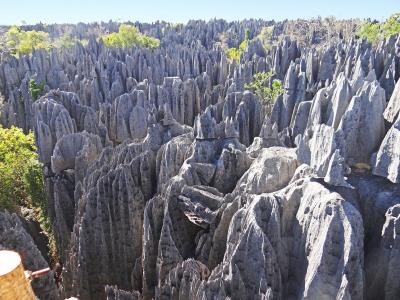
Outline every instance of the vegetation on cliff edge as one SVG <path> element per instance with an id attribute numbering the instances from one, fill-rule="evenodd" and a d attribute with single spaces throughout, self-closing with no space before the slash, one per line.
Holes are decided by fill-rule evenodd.
<path id="1" fill-rule="evenodd" d="M 276 98 L 284 93 L 284 89 L 281 81 L 277 79 L 273 79 L 274 74 L 270 71 L 271 72 L 260 72 L 253 75 L 253 81 L 249 84 L 245 84 L 245 89 L 250 90 L 256 94 L 264 106 L 268 115 L 272 111 L 272 107 Z"/>
<path id="2" fill-rule="evenodd" d="M 130 48 L 135 46 L 139 46 L 152 49 L 160 47 L 160 41 L 157 39 L 146 35 L 141 33 L 135 26 L 126 24 L 121 24 L 118 32 L 108 34 L 101 37 L 106 47 L 117 48 Z"/>

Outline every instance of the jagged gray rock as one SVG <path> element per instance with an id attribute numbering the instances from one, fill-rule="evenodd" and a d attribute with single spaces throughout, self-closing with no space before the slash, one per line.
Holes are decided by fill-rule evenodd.
<path id="1" fill-rule="evenodd" d="M 369 163 L 372 154 L 379 146 L 385 135 L 385 129 L 383 115 L 386 106 L 385 91 L 380 87 L 378 81 L 371 82 L 373 83 L 366 82 L 356 95 L 352 99 L 346 111 L 343 116 L 338 129 L 339 135 L 343 137 L 343 143 L 340 147 L 344 157 L 349 165 L 354 165 L 358 163 Z"/>
<path id="2" fill-rule="evenodd" d="M 136 24 L 142 32 L 161 39 L 158 49 L 141 48 L 109 49 L 92 35 L 104 30 L 115 32 L 119 24 L 112 22 L 93 25 L 81 24 L 69 26 L 74 36 L 89 39 L 86 47 L 79 43 L 70 49 L 34 50 L 31 55 L 16 57 L 0 53 L 0 96 L 3 100 L 0 115 L 2 125 L 34 130 L 39 156 L 44 165 L 47 208 L 64 268 L 62 274 L 63 297 L 76 296 L 82 299 L 254 299 L 365 299 L 396 298 L 398 294 L 396 267 L 399 258 L 396 235 L 399 202 L 397 137 L 399 76 L 399 37 L 391 37 L 377 46 L 368 44 L 366 40 L 335 40 L 329 44 L 322 42 L 316 47 L 303 47 L 324 40 L 322 21 L 312 21 L 317 28 L 299 41 L 281 35 L 290 31 L 287 21 L 277 23 L 258 20 L 235 22 L 212 20 L 208 22 L 192 21 L 185 25 L 173 26 L 167 23 Z M 274 71 L 274 79 L 282 80 L 285 92 L 276 99 L 271 115 L 267 115 L 256 94 L 243 90 L 256 72 L 265 72 Z M 275 45 L 266 51 L 258 39 L 250 39 L 239 61 L 230 61 L 224 51 L 224 47 L 238 47 L 246 34 L 256 38 L 263 27 L 273 25 Z M 27 88 L 30 79 L 45 83 L 44 96 L 34 102 Z M 65 30 L 57 24 L 45 28 L 53 38 Z M 389 131 L 385 131 L 385 118 L 392 125 Z"/>
<path id="3" fill-rule="evenodd" d="M 373 160 L 375 161 L 373 168 L 373 172 L 375 175 L 382 176 L 387 178 L 391 181 L 395 183 L 400 183 L 400 173 L 399 175 L 400 167 L 399 161 L 400 155 L 399 148 L 398 146 L 400 142 L 400 118 L 398 117 L 396 121 L 391 128 L 390 128 L 381 144 L 381 145 Z"/>
<path id="4" fill-rule="evenodd" d="M 57 174 L 64 170 L 71 169 L 85 168 L 89 162 L 96 159 L 102 149 L 101 141 L 99 136 L 90 134 L 84 132 L 82 133 L 74 133 L 65 135 L 57 141 L 51 159 L 51 167 L 53 172 Z"/>
<path id="5" fill-rule="evenodd" d="M 258 194 L 276 191 L 286 186 L 291 179 L 298 165 L 297 157 L 294 149 L 290 149 L 281 147 L 270 147 L 272 148 L 263 149 L 259 156 L 255 160 L 250 167 L 237 183 L 237 188 L 239 191 Z"/>
<path id="6" fill-rule="evenodd" d="M 400 108 L 400 80 L 398 80 L 396 84 L 395 88 L 391 96 L 387 106 L 384 113 L 384 116 L 387 121 L 392 123 L 397 118 Z"/>
<path id="7" fill-rule="evenodd" d="M 364 233 L 361 215 L 353 205 L 339 194 L 329 190 L 318 183 L 308 179 L 301 183 L 295 184 L 288 188 L 283 204 L 282 238 L 286 243 L 285 252 L 288 259 L 288 268 L 283 278 L 290 275 L 287 287 L 287 297 L 311 299 L 321 298 L 336 299 L 343 295 L 343 289 L 348 290 L 344 293 L 352 299 L 363 299 L 364 293 L 363 264 L 364 266 L 363 243 Z"/>

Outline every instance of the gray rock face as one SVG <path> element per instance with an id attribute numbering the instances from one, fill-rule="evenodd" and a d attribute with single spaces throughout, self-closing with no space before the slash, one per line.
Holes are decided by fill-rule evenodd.
<path id="1" fill-rule="evenodd" d="M 40 159 L 45 163 L 49 163 L 55 146 L 58 139 L 67 134 L 70 134 L 76 132 L 76 126 L 65 107 L 51 99 L 44 98 L 36 102 L 34 106 L 35 116 L 35 139 L 38 146 Z"/>
<path id="2" fill-rule="evenodd" d="M 366 299 L 386 298 L 385 293 L 385 288 L 386 282 L 390 282 L 391 278 L 386 276 L 388 266 L 388 252 L 383 245 L 383 238 L 384 228 L 387 218 L 387 212 L 393 207 L 397 206 L 400 202 L 400 195 L 398 185 L 389 182 L 383 178 L 367 176 L 364 174 L 349 177 L 351 183 L 357 190 L 357 195 L 355 195 L 358 200 L 354 204 L 359 207 L 359 210 L 363 217 L 365 238 L 364 240 L 365 266 L 365 273 Z"/>
<path id="3" fill-rule="evenodd" d="M 337 85 L 333 93 L 332 98 L 332 105 L 327 124 L 331 126 L 336 129 L 338 128 L 340 122 L 342 117 L 346 110 L 351 99 L 351 88 L 343 72 L 338 77 L 337 81 Z"/>
<path id="4" fill-rule="evenodd" d="M 386 105 L 385 94 L 384 90 L 378 85 L 377 81 L 364 85 L 352 99 L 346 111 L 343 116 L 338 129 L 339 135 L 343 137 L 344 144 L 341 147 L 347 162 L 351 165 L 359 163 L 369 163 L 372 154 L 379 146 L 384 136 L 385 132 L 383 114 Z"/>
<path id="5" fill-rule="evenodd" d="M 262 297 L 269 299 L 281 298 L 283 294 L 280 270 L 280 219 L 278 202 L 273 197 L 263 196 L 256 196 L 252 202 L 248 209 L 240 209 L 233 217 L 229 229 L 227 239 L 227 247 L 224 258 L 221 265 L 214 269 L 205 285 L 203 295 L 210 297 L 211 291 L 219 286 L 220 290 L 217 298 L 221 299 L 223 295 L 227 296 L 231 295 L 235 299 L 248 299 Z"/>
<path id="6" fill-rule="evenodd" d="M 110 286 L 106 286 L 105 289 L 105 291 L 107 299 L 122 300 L 136 300 L 141 299 L 141 298 L 140 294 L 136 291 L 132 292 L 128 292 L 126 291 L 120 290 L 116 287 Z"/>
<path id="7" fill-rule="evenodd" d="M 241 191 L 257 194 L 272 192 L 280 189 L 286 186 L 291 179 L 298 165 L 295 149 L 291 149 L 276 147 L 272 147 L 263 150 L 258 157 L 254 161 L 248 170 L 237 183 L 237 188 Z"/>
<path id="8" fill-rule="evenodd" d="M 62 275 L 63 296 L 84 299 L 397 299 L 399 295 L 398 207 L 400 200 L 398 126 L 399 67 L 398 38 L 389 38 L 376 47 L 360 40 L 339 41 L 310 48 L 300 47 L 304 42 L 278 37 L 289 30 L 286 22 L 276 24 L 258 20 L 235 22 L 212 20 L 208 22 L 194 21 L 176 27 L 166 23 L 136 24 L 141 31 L 161 40 L 158 49 L 139 48 L 109 49 L 92 35 L 86 47 L 78 43 L 71 49 L 36 50 L 30 55 L 18 57 L 0 54 L 0 98 L 5 99 L 0 111 L 0 123 L 5 126 L 17 125 L 26 131 L 33 130 L 44 172 L 47 207 L 63 268 Z M 42 266 L 44 262 L 32 240 L 14 216 L 0 212 L 0 243 L 25 254 L 28 266 Z M 284 93 L 276 99 L 271 114 L 266 113 L 258 96 L 244 89 L 255 73 L 274 70 L 274 78 L 283 81 Z M 257 37 L 263 27 L 273 25 L 273 37 L 281 41 L 267 51 L 256 38 L 250 40 L 239 61 L 230 62 L 223 47 L 237 47 L 247 34 Z M 70 25 L 75 37 L 86 38 L 100 30 L 117 31 L 118 24 L 110 22 L 99 25 Z M 46 277 L 34 287 L 38 294 L 53 300 L 56 296 L 52 279 Z M 45 83 L 44 95 L 34 102 L 27 86 L 30 79 Z M 50 24 L 46 29 L 54 38 L 65 29 Z M 304 38 L 317 43 L 321 34 L 318 28 Z"/>
<path id="9" fill-rule="evenodd" d="M 355 207 L 336 193 L 332 192 L 315 182 L 305 182 L 302 188 L 300 201 L 295 219 L 290 221 L 292 225 L 285 228 L 290 229 L 294 237 L 289 239 L 287 251 L 291 252 L 289 263 L 289 273 L 292 269 L 294 279 L 289 285 L 289 294 L 292 293 L 296 297 L 308 299 L 324 298 L 331 299 L 340 298 L 346 288 L 345 294 L 352 299 L 363 299 L 364 295 L 363 268 L 364 263 L 363 254 L 363 224 L 361 216 Z M 286 206 L 292 206 L 297 204 L 291 202 L 298 198 L 298 193 L 289 192 L 290 197 Z"/>
<path id="10" fill-rule="evenodd" d="M 383 252 L 388 259 L 387 267 L 386 282 L 384 287 L 385 299 L 397 299 L 400 295 L 400 286 L 397 280 L 395 280 L 396 275 L 396 270 L 400 263 L 398 255 L 399 251 L 399 227 L 400 205 L 395 205 L 388 210 L 386 214 L 386 221 L 383 227 L 382 232 L 382 240 L 381 245 Z"/>
<path id="11" fill-rule="evenodd" d="M 73 169 L 84 168 L 87 163 L 96 159 L 102 149 L 102 145 L 99 136 L 90 134 L 84 132 L 82 133 L 76 133 L 65 135 L 56 143 L 51 160 L 51 165 L 52 171 L 56 174 L 68 169 Z"/>
<path id="12" fill-rule="evenodd" d="M 121 142 L 129 138 L 136 139 L 144 138 L 147 133 L 147 113 L 144 107 L 145 95 L 143 91 L 137 90 L 130 94 L 124 94 L 116 98 L 111 108 L 110 117 L 110 139 L 116 142 Z"/>
<path id="13" fill-rule="evenodd" d="M 324 181 L 334 186 L 352 187 L 345 181 L 345 174 L 350 172 L 349 168 L 345 165 L 345 162 L 343 157 L 341 157 L 338 149 L 336 149 L 334 153 L 331 157 L 329 163 L 326 176 L 324 177 Z"/>
<path id="14" fill-rule="evenodd" d="M 399 161 L 400 153 L 398 152 L 400 140 L 400 120 L 398 117 L 396 121 L 387 133 L 374 159 L 375 160 L 375 164 L 372 172 L 376 175 L 388 178 L 391 181 L 395 183 L 399 183 L 400 181 L 399 173 L 400 169 Z"/>
<path id="15" fill-rule="evenodd" d="M 398 80 L 390 99 L 390 100 L 385 110 L 384 115 L 385 119 L 389 122 L 394 122 L 397 118 L 400 108 L 400 81 Z"/>
<path id="16" fill-rule="evenodd" d="M 314 127 L 312 132 L 308 133 L 308 131 L 304 137 L 299 136 L 298 143 L 297 154 L 299 159 L 301 163 L 307 163 L 315 170 L 316 174 L 320 177 L 324 177 L 327 173 L 331 157 L 333 153 L 337 147 L 337 139 L 333 128 L 323 124 Z M 308 136 L 312 133 L 312 137 Z"/>
<path id="17" fill-rule="evenodd" d="M 155 156 L 151 151 L 143 151 L 140 145 L 131 144 L 126 147 L 121 147 L 104 151 L 91 167 L 93 171 L 88 173 L 79 189 L 79 206 L 77 210 L 77 222 L 71 235 L 71 249 L 70 256 L 67 266 L 67 275 L 73 290 L 77 291 L 79 296 L 86 298 L 96 297 L 103 294 L 103 286 L 107 283 L 117 284 L 120 289 L 128 290 L 132 288 L 132 274 L 137 260 L 141 255 L 141 250 L 143 230 L 143 214 L 145 203 L 154 193 L 155 171 Z M 96 260 L 82 259 L 85 257 L 96 257 Z M 126 241 L 121 244 L 115 244 L 116 241 Z M 85 282 L 81 282 L 81 278 L 86 278 Z M 125 190 L 125 186 L 129 186 L 129 190 Z M 95 207 L 103 207 L 99 210 Z M 95 228 L 102 228 L 100 231 Z"/>
<path id="18" fill-rule="evenodd" d="M 394 272 L 399 264 L 399 260 L 398 253 L 399 249 L 398 234 L 399 211 L 400 205 L 396 204 L 388 209 L 385 216 L 386 220 L 383 226 L 381 239 L 377 250 L 378 254 L 374 256 L 375 263 L 381 267 L 374 269 L 375 273 L 371 274 L 372 294 L 367 296 L 368 299 L 372 299 L 375 297 L 383 297 L 386 299 L 395 299 L 399 297 L 400 293 L 400 287 L 397 280 L 393 280 L 396 276 Z"/>

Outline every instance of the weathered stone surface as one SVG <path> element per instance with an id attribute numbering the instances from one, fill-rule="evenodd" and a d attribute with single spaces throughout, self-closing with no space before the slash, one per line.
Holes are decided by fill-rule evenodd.
<path id="1" fill-rule="evenodd" d="M 139 292 L 135 291 L 131 292 L 120 290 L 116 287 L 110 286 L 106 286 L 105 289 L 107 300 L 137 300 L 142 299 L 142 298 Z"/>
<path id="2" fill-rule="evenodd" d="M 400 294 L 400 286 L 396 279 L 396 270 L 400 264 L 399 255 L 399 233 L 398 235 L 399 225 L 400 205 L 398 204 L 389 208 L 385 214 L 386 220 L 383 226 L 381 239 L 377 250 L 377 254 L 372 258 L 376 260 L 374 263 L 376 267 L 372 270 L 370 282 L 372 294 L 367 295 L 367 299 L 373 299 L 377 297 L 381 297 L 387 299 L 397 299 Z"/>
<path id="3" fill-rule="evenodd" d="M 350 172 L 349 168 L 345 165 L 345 162 L 343 156 L 342 158 L 338 149 L 336 149 L 334 153 L 331 157 L 328 167 L 326 176 L 324 177 L 324 181 L 334 186 L 352 187 L 346 182 L 346 178 L 345 175 Z"/>
<path id="4" fill-rule="evenodd" d="M 391 96 L 388 104 L 385 110 L 384 115 L 385 119 L 389 122 L 394 122 L 397 118 L 400 108 L 400 80 L 398 80 L 396 84 L 395 88 Z"/>
<path id="5" fill-rule="evenodd" d="M 328 169 L 331 157 L 338 145 L 337 139 L 333 128 L 322 124 L 314 127 L 312 132 L 307 134 L 303 137 L 299 136 L 299 142 L 297 150 L 297 154 L 300 162 L 309 164 L 315 171 L 318 176 L 323 177 L 327 174 Z M 312 137 L 310 138 L 309 134 L 312 134 Z"/>
<path id="6" fill-rule="evenodd" d="M 69 114 L 66 108 L 52 99 L 47 98 L 43 98 L 37 101 L 36 101 L 33 107 L 35 114 L 35 139 L 38 146 L 40 159 L 44 163 L 50 163 L 51 156 L 56 143 L 58 139 L 67 134 L 76 132 L 76 125 Z"/>
<path id="7" fill-rule="evenodd" d="M 144 107 L 145 95 L 143 91 L 135 90 L 131 93 L 122 95 L 116 98 L 111 108 L 110 115 L 110 129 L 109 131 L 111 140 L 118 142 L 121 142 L 129 138 L 135 139 L 144 138 L 147 133 L 147 113 Z"/>
<path id="8" fill-rule="evenodd" d="M 201 227 L 206 228 L 213 222 L 217 215 L 219 208 L 223 202 L 223 198 L 221 194 L 211 188 L 201 187 L 202 186 L 196 187 L 197 186 L 191 187 L 185 186 L 182 190 L 181 194 L 177 197 L 177 203 L 180 208 L 188 219 L 193 223 Z"/>
<path id="9" fill-rule="evenodd" d="M 331 110 L 329 114 L 329 118 L 326 124 L 336 129 L 337 129 L 344 113 L 346 111 L 347 107 L 350 102 L 351 98 L 351 88 L 343 72 L 338 76 L 336 88 L 333 93 L 331 102 L 332 102 Z"/>
<path id="10" fill-rule="evenodd" d="M 56 143 L 51 160 L 51 167 L 53 172 L 57 174 L 64 170 L 83 168 L 91 161 L 96 159 L 102 148 L 102 145 L 99 136 L 89 134 L 85 132 L 83 133 L 76 133 L 65 135 Z"/>
<path id="11" fill-rule="evenodd" d="M 346 294 L 350 295 L 351 299 L 363 299 L 364 293 L 363 264 L 364 266 L 363 243 L 364 234 L 363 229 L 363 222 L 360 214 L 352 204 L 337 193 L 330 191 L 317 182 L 307 180 L 299 186 L 294 185 L 287 191 L 283 205 L 283 215 L 282 236 L 286 243 L 286 249 L 288 257 L 288 270 L 283 277 L 290 275 L 287 287 L 287 297 L 311 299 L 321 298 L 334 299 L 343 294 L 343 289 L 347 289 Z"/>
<path id="12" fill-rule="evenodd" d="M 267 299 L 273 299 L 282 297 L 282 286 L 279 259 L 281 247 L 280 240 L 280 219 L 278 202 L 272 197 L 265 196 L 261 195 L 254 198 L 249 208 L 245 210 L 239 210 L 233 217 L 229 229 L 227 240 L 227 248 L 224 258 L 220 267 L 215 268 L 204 287 L 203 295 L 208 298 L 213 294 L 210 290 L 219 286 L 220 290 L 217 294 L 231 295 L 234 299 L 263 297 Z"/>
<path id="13" fill-rule="evenodd" d="M 399 150 L 400 138 L 400 118 L 398 117 L 396 121 L 389 130 L 386 135 L 382 142 L 380 147 L 374 158 L 375 162 L 373 168 L 373 172 L 375 175 L 382 176 L 387 178 L 391 181 L 395 183 L 400 183 L 400 154 Z"/>
<path id="14" fill-rule="evenodd" d="M 272 147 L 263 150 L 250 167 L 238 182 L 236 190 L 256 194 L 258 194 L 276 191 L 286 186 L 291 179 L 298 165 L 295 149 L 290 149 L 278 147 Z"/>
<path id="15" fill-rule="evenodd" d="M 79 43 L 70 49 L 34 50 L 31 55 L 16 57 L 0 53 L 0 121 L 3 126 L 17 125 L 26 131 L 33 129 L 44 172 L 47 208 L 62 264 L 62 295 L 90 299 L 369 299 L 398 298 L 398 277 L 395 273 L 399 258 L 396 235 L 399 203 L 397 133 L 399 60 L 399 37 L 392 37 L 375 46 L 364 40 L 344 39 L 345 32 L 334 32 L 319 20 L 312 21 L 313 32 L 295 26 L 311 28 L 302 21 L 273 23 L 260 20 L 233 22 L 213 20 L 208 22 L 192 21 L 185 25 L 173 26 L 164 22 L 137 25 L 140 31 L 160 39 L 160 47 L 156 49 L 140 48 L 108 49 L 95 35 L 104 30 L 116 32 L 119 24 L 111 22 L 94 25 L 81 24 L 68 26 L 74 37 L 89 39 L 86 47 Z M 244 89 L 255 73 L 274 71 L 273 79 L 283 81 L 284 93 L 276 99 L 270 116 L 256 94 Z M 267 51 L 256 37 L 264 26 L 272 26 L 276 45 Z M 229 61 L 224 47 L 238 47 L 247 34 L 250 38 L 239 61 Z M 34 102 L 28 88 L 29 79 L 45 83 L 44 95 Z M 54 39 L 66 30 L 61 25 L 50 25 L 43 29 Z M 306 30 L 299 41 L 282 35 Z M 22 252 L 35 247 L 23 235 Z M 5 231 L 15 233 L 16 223 L 6 222 Z"/>
<path id="16" fill-rule="evenodd" d="M 343 116 L 338 129 L 338 133 L 343 139 L 343 143 L 340 147 L 345 158 L 349 165 L 354 165 L 358 163 L 369 163 L 372 154 L 379 146 L 385 135 L 385 129 L 383 115 L 386 106 L 385 91 L 379 85 L 377 81 L 371 83 L 365 82 L 363 86 L 356 95 L 352 99 L 346 111 Z"/>

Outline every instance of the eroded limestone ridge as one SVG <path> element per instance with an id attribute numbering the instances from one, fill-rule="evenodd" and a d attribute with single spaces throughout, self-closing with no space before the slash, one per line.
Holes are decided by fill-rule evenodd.
<path id="1" fill-rule="evenodd" d="M 41 299 L 75 296 L 84 299 L 399 299 L 400 229 L 400 37 L 393 36 L 375 48 L 363 41 L 341 41 L 317 48 L 303 48 L 287 37 L 267 52 L 258 41 L 250 41 L 239 62 L 230 62 L 216 40 L 217 33 L 226 29 L 227 23 L 192 22 L 186 25 L 183 37 L 165 33 L 159 49 L 108 49 L 92 38 L 86 48 L 79 44 L 69 50 L 34 51 L 31 56 L 2 57 L 0 65 L 0 90 L 5 99 L 1 114 L 2 125 L 34 130 L 40 158 L 44 165 L 47 204 L 63 267 L 61 288 L 58 292 L 49 277 L 33 286 Z M 17 216 L 0 212 L 0 246 L 20 250 L 28 265 L 42 266 L 45 261 Z M 270 116 L 265 116 L 262 103 L 256 95 L 243 89 L 255 73 L 271 70 L 283 81 L 285 93 L 277 98 Z M 27 87 L 30 78 L 46 83 L 46 94 L 36 101 L 32 100 Z M 264 25 L 255 22 L 235 24 L 231 29 L 243 35 L 246 27 L 256 32 Z"/>

